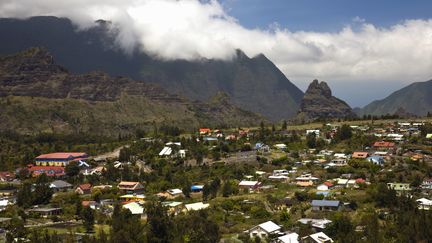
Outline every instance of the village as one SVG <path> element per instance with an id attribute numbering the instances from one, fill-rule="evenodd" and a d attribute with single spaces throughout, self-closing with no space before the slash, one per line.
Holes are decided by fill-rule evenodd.
<path id="1" fill-rule="evenodd" d="M 432 125 L 426 120 L 378 120 L 327 123 L 304 126 L 287 126 L 286 122 L 277 126 L 267 126 L 262 123 L 260 127 L 252 128 L 221 129 L 201 128 L 192 133 L 155 133 L 132 139 L 108 156 L 89 154 L 85 151 L 52 151 L 37 155 L 31 163 L 13 170 L 0 172 L 0 232 L 3 239 L 18 242 L 46 237 L 53 240 L 65 237 L 81 242 L 96 242 L 128 235 L 138 242 L 163 239 L 157 242 L 177 241 L 170 231 L 181 232 L 180 237 L 188 237 L 189 242 L 276 242 L 284 243 L 307 242 L 368 242 L 372 239 L 392 238 L 395 242 L 431 236 L 430 229 L 419 231 L 419 227 L 430 227 L 432 222 L 429 212 L 432 206 Z M 412 231 L 398 229 L 407 225 L 417 225 Z M 182 225 L 182 220 L 194 225 Z"/>

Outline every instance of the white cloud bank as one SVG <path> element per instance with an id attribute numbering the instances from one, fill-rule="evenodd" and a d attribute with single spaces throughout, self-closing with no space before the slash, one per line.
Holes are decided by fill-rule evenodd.
<path id="1" fill-rule="evenodd" d="M 0 0 L 0 16 L 25 18 L 40 15 L 50 15 L 69 18 L 80 28 L 91 27 L 97 19 L 111 20 L 118 30 L 117 42 L 125 51 L 130 52 L 136 48 L 163 59 L 194 59 L 202 57 L 208 58 L 227 59 L 232 57 L 236 48 L 241 49 L 251 57 L 262 52 L 279 67 L 290 79 L 304 87 L 305 83 L 316 77 L 322 80 L 337 81 L 375 80 L 380 81 L 400 80 L 419 81 L 432 78 L 432 20 L 407 20 L 389 28 L 378 28 L 358 18 L 354 21 L 356 28 L 348 26 L 336 33 L 292 31 L 278 27 L 273 27 L 266 30 L 245 28 L 227 13 L 218 1 L 180 0 L 36 0 Z"/>

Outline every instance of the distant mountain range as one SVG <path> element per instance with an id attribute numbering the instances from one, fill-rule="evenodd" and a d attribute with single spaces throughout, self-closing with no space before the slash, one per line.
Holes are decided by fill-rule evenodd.
<path id="1" fill-rule="evenodd" d="M 191 101 L 178 95 L 168 93 L 157 85 L 122 77 L 112 77 L 103 72 L 99 71 L 82 74 L 72 74 L 65 68 L 56 64 L 52 55 L 43 48 L 32 48 L 11 56 L 0 56 L 0 131 L 13 131 L 26 134 L 33 134 L 43 132 L 57 132 L 79 134 L 93 134 L 113 137 L 122 134 L 132 133 L 139 129 L 152 128 L 156 125 L 176 126 L 186 129 L 195 129 L 201 126 L 240 126 L 257 125 L 260 121 L 265 120 L 262 116 L 240 109 L 230 103 L 230 98 L 224 93 L 217 93 L 207 102 Z"/>
<path id="2" fill-rule="evenodd" d="M 147 83 L 154 83 L 173 94 L 181 95 L 193 100 L 205 102 L 219 92 L 226 93 L 233 103 L 243 109 L 264 115 L 268 119 L 275 121 L 295 116 L 304 93 L 288 80 L 280 70 L 269 60 L 263 54 L 249 59 L 241 50 L 237 50 L 236 56 L 230 61 L 204 59 L 193 61 L 180 60 L 170 61 L 162 61 L 140 52 L 136 52 L 131 56 L 126 55 L 115 46 L 111 35 L 108 30 L 110 22 L 98 21 L 98 26 L 82 31 L 76 31 L 70 20 L 56 17 L 34 17 L 26 20 L 8 19 L 0 19 L 0 33 L 2 33 L 0 49 L 0 54 L 12 54 L 31 47 L 44 47 L 55 56 L 58 63 L 66 67 L 73 72 L 82 74 L 96 70 L 102 70 L 112 76 L 122 76 L 129 77 L 135 80 L 143 80 Z"/>
<path id="3" fill-rule="evenodd" d="M 357 109 L 356 111 L 358 115 L 380 115 L 400 113 L 401 111 L 413 114 L 419 116 L 423 116 L 432 111 L 432 80 L 424 82 L 419 82 L 413 83 L 399 90 L 394 92 L 387 97 L 381 100 L 374 101 L 361 109 Z"/>

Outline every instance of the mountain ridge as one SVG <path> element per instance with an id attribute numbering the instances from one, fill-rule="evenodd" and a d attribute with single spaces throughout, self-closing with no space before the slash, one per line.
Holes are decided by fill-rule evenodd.
<path id="1" fill-rule="evenodd" d="M 399 109 L 403 109 L 408 112 L 418 116 L 423 116 L 432 111 L 432 96 L 429 94 L 432 93 L 432 79 L 427 81 L 419 82 L 415 82 L 408 85 L 392 93 L 388 96 L 382 99 L 373 101 L 364 107 L 357 111 L 357 114 L 361 116 L 364 115 L 381 115 L 392 114 L 396 113 Z"/>
<path id="2" fill-rule="evenodd" d="M 34 46 L 44 46 L 55 56 L 59 64 L 68 67 L 73 73 L 84 73 L 94 70 L 102 70 L 113 76 L 126 76 L 135 79 L 158 84 L 170 93 L 181 95 L 193 100 L 207 101 L 215 94 L 220 91 L 227 93 L 230 97 L 233 103 L 243 109 L 262 114 L 271 120 L 276 121 L 293 117 L 297 111 L 304 93 L 286 78 L 284 74 L 266 57 L 261 54 L 251 58 L 241 51 L 237 50 L 233 60 L 228 61 L 209 59 L 201 59 L 193 61 L 179 60 L 162 61 L 140 52 L 136 51 L 131 55 L 124 54 L 114 43 L 113 37 L 108 32 L 109 21 L 97 21 L 98 25 L 85 30 L 77 31 L 71 21 L 65 18 L 49 17 L 34 17 L 25 20 L 9 19 L 0 19 L 0 32 L 9 34 L 4 36 L 0 48 L 0 54 L 10 54 Z"/>
<path id="3" fill-rule="evenodd" d="M 73 74 L 63 67 L 55 63 L 54 58 L 45 48 L 33 48 L 13 55 L 0 57 L 0 109 L 0 131 L 12 130 L 22 133 L 52 132 L 92 134 L 116 136 L 121 133 L 132 133 L 137 129 L 148 128 L 157 125 L 167 124 L 173 126 L 178 126 L 184 129 L 195 129 L 199 126 L 232 126 L 255 125 L 262 120 L 266 120 L 262 116 L 241 109 L 231 104 L 228 98 L 221 99 L 216 96 L 213 102 L 192 101 L 178 95 L 168 93 L 157 85 L 122 77 L 112 77 L 103 72 L 98 71 L 82 74 Z"/>

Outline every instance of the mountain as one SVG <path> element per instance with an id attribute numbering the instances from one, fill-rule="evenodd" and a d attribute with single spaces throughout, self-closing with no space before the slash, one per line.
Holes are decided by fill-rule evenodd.
<path id="1" fill-rule="evenodd" d="M 391 94 L 387 97 L 381 100 L 374 101 L 358 111 L 358 115 L 378 115 L 393 114 L 398 112 L 401 108 L 405 111 L 418 116 L 423 116 L 432 111 L 432 80 L 413 83 Z"/>
<path id="2" fill-rule="evenodd" d="M 343 101 L 333 96 L 331 90 L 325 81 L 320 82 L 317 80 L 313 80 L 306 91 L 301 104 L 296 120 L 301 121 L 308 122 L 323 119 L 330 119 L 351 117 L 355 116 L 355 115 L 349 105 Z"/>
<path id="3" fill-rule="evenodd" d="M 42 48 L 32 48 L 16 54 L 0 57 L 0 131 L 11 130 L 21 133 L 58 132 L 80 134 L 94 134 L 108 136 L 116 136 L 121 133 L 131 133 L 139 129 L 151 128 L 155 125 L 161 125 L 178 126 L 185 129 L 194 129 L 201 125 L 208 126 L 232 126 L 255 125 L 264 118 L 251 112 L 240 109 L 230 103 L 230 99 L 227 95 L 219 94 L 208 102 L 194 101 L 167 92 L 158 86 L 141 81 L 123 77 L 112 77 L 105 73 L 98 71 L 82 74 L 74 74 L 54 62 L 54 57 L 46 50 Z"/>
<path id="4" fill-rule="evenodd" d="M 69 19 L 53 17 L 34 17 L 25 20 L 9 19 L 0 19 L 0 33 L 3 33 L 0 48 L 0 54 L 11 54 L 30 47 L 39 46 L 45 47 L 55 56 L 58 63 L 77 73 L 84 73 L 96 70 L 102 70 L 113 76 L 125 76 L 133 79 L 156 83 L 171 93 L 182 95 L 194 100 L 206 101 L 219 92 L 225 92 L 234 104 L 244 109 L 261 114 L 274 121 L 295 116 L 304 93 L 290 82 L 278 68 L 262 54 L 252 58 L 245 55 L 241 50 L 237 50 L 235 57 L 229 61 L 206 59 L 200 59 L 195 61 L 179 60 L 164 61 L 136 51 L 131 55 L 126 55 L 115 45 L 110 27 L 111 23 L 106 21 L 97 21 L 98 25 L 89 29 L 77 31 Z"/>

